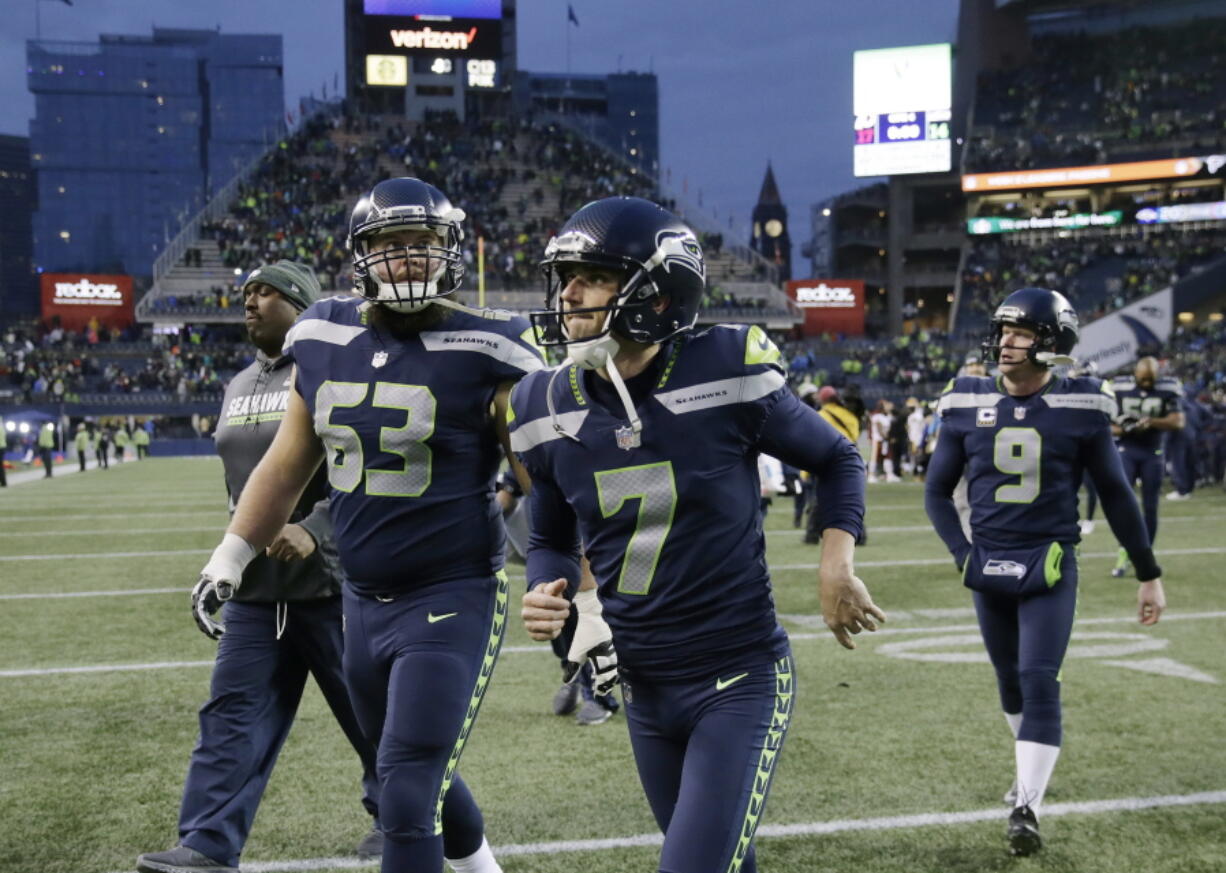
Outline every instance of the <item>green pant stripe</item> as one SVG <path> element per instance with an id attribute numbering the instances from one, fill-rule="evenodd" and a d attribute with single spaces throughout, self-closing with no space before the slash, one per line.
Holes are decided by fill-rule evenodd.
<path id="1" fill-rule="evenodd" d="M 472 729 L 499 655 L 505 633 L 509 594 L 509 580 L 504 570 L 496 573 L 497 585 L 494 608 L 486 647 L 482 662 L 459 735 L 449 758 L 435 806 L 434 831 L 437 836 L 442 834 L 442 811 L 444 799 L 451 784 L 466 742 Z"/>
<path id="2" fill-rule="evenodd" d="M 793 705 L 794 690 L 792 658 L 788 655 L 775 662 L 776 688 L 775 703 L 770 726 L 767 730 L 759 757 L 753 785 L 737 844 L 726 873 L 739 873 L 760 821 L 778 758 L 789 726 Z"/>

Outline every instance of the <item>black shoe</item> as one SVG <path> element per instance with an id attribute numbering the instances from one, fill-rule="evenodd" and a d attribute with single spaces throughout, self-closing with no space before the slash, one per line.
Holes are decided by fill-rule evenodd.
<path id="1" fill-rule="evenodd" d="M 185 846 L 180 845 L 166 851 L 139 855 L 137 862 L 137 873 L 238 873 L 238 868 L 225 865 Z"/>
<path id="2" fill-rule="evenodd" d="M 552 711 L 554 715 L 561 716 L 569 715 L 575 711 L 579 703 L 580 690 L 578 681 L 570 683 L 563 683 L 555 693 L 552 700 Z"/>
<path id="3" fill-rule="evenodd" d="M 384 844 L 384 835 L 376 824 L 362 839 L 356 847 L 356 854 L 360 860 L 371 860 L 381 858 Z"/>
<path id="4" fill-rule="evenodd" d="M 1010 815 L 1007 833 L 1010 846 L 1010 853 L 1015 856 L 1028 856 L 1039 850 L 1042 845 L 1036 816 L 1030 807 L 1024 805 L 1014 808 Z"/>

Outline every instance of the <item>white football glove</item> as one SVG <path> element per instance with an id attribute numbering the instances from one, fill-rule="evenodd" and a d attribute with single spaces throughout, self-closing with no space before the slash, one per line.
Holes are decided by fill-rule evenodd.
<path id="1" fill-rule="evenodd" d="M 612 632 L 602 616 L 602 608 L 595 590 L 577 592 L 573 602 L 578 612 L 578 620 L 573 640 L 563 665 L 565 682 L 570 683 L 576 680 L 584 663 L 590 660 L 593 670 L 593 693 L 598 696 L 605 696 L 611 693 L 618 683 L 617 657 L 612 640 Z"/>
<path id="2" fill-rule="evenodd" d="M 257 552 L 246 540 L 234 534 L 227 533 L 201 572 L 201 577 L 191 592 L 191 606 L 194 620 L 201 631 L 212 639 L 219 639 L 224 632 L 224 625 L 212 618 L 220 609 L 223 603 L 231 599 L 241 583 L 243 570 Z"/>

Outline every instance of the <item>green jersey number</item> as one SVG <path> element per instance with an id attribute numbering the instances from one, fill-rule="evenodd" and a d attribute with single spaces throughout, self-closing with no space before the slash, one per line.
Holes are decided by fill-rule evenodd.
<path id="1" fill-rule="evenodd" d="M 607 519 L 619 513 L 628 501 L 638 501 L 635 529 L 627 545 L 618 580 L 618 592 L 641 595 L 648 594 L 658 565 L 663 546 L 671 528 L 677 503 L 675 480 L 671 461 L 656 463 L 596 472 L 595 481 L 602 516 Z"/>
<path id="2" fill-rule="evenodd" d="M 328 478 L 333 488 L 346 493 L 354 492 L 365 474 L 367 494 L 372 496 L 419 497 L 431 483 L 432 451 L 425 442 L 434 432 L 437 403 L 428 386 L 375 382 L 371 407 L 404 410 L 406 414 L 404 426 L 380 428 L 380 451 L 402 458 L 401 469 L 367 469 L 359 434 L 351 427 L 331 422 L 333 409 L 357 407 L 366 400 L 369 387 L 366 383 L 326 381 L 317 391 L 314 421 L 315 429 L 325 447 Z"/>
<path id="3" fill-rule="evenodd" d="M 1032 428 L 1004 427 L 997 432 L 994 444 L 994 459 L 996 468 L 1003 473 L 1019 477 L 1017 482 L 997 486 L 995 497 L 997 502 L 1020 503 L 1031 503 L 1038 496 L 1041 485 L 1041 462 L 1042 438 L 1038 431 Z"/>

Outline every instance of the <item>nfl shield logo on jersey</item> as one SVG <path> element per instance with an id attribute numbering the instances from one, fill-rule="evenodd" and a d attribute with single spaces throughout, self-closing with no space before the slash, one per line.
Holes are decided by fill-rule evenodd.
<path id="1" fill-rule="evenodd" d="M 976 424 L 979 427 L 994 427 L 997 422 L 997 410 L 992 407 L 982 407 L 977 409 Z"/>
<path id="2" fill-rule="evenodd" d="M 388 357 L 388 352 L 381 350 L 373 354 L 371 362 L 372 367 L 377 368 L 383 367 L 387 363 Z"/>
<path id="3" fill-rule="evenodd" d="M 630 425 L 615 428 L 615 437 L 617 445 L 620 449 L 627 450 L 640 446 L 641 442 L 640 435 Z"/>
<path id="4" fill-rule="evenodd" d="M 1020 407 L 1014 408 L 1014 416 L 1015 420 L 1023 420 L 1026 415 L 1026 408 Z"/>

